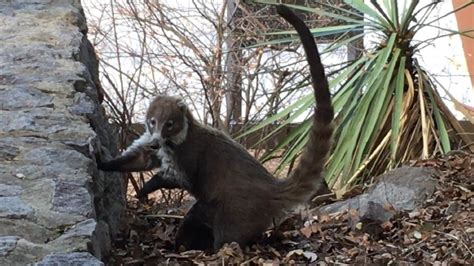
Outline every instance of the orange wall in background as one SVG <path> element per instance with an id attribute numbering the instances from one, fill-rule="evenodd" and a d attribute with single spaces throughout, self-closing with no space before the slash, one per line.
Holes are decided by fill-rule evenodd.
<path id="1" fill-rule="evenodd" d="M 459 31 L 474 30 L 474 4 L 462 10 L 455 13 L 459 30 Z M 461 38 L 467 65 L 471 79 L 472 85 L 474 89 L 474 39 L 463 36 Z M 454 9 L 458 8 L 467 2 L 466 0 L 452 0 L 453 5 Z M 467 33 L 474 37 L 474 32 Z"/>

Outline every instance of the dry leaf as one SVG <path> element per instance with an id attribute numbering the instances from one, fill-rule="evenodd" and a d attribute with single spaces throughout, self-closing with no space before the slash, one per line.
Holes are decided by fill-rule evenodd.
<path id="1" fill-rule="evenodd" d="M 303 254 L 309 261 L 310 263 L 315 262 L 318 258 L 317 254 L 313 252 L 308 251 L 304 251 Z"/>
<path id="2" fill-rule="evenodd" d="M 414 231 L 413 234 L 413 236 L 417 239 L 421 239 L 422 238 L 422 234 L 418 231 Z"/>

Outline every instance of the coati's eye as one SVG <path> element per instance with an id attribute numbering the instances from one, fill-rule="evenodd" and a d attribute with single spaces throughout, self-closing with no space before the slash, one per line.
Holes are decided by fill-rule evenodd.
<path id="1" fill-rule="evenodd" d="M 170 120 L 166 121 L 165 125 L 167 129 L 172 129 L 174 125 L 174 121 L 173 120 Z"/>
<path id="2" fill-rule="evenodd" d="M 156 123 L 156 122 L 155 118 L 150 118 L 150 120 L 148 122 L 148 131 L 153 131 L 152 128 L 154 128 Z"/>

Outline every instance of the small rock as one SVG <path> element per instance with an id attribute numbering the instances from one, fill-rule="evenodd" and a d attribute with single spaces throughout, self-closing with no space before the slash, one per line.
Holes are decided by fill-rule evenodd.
<path id="1" fill-rule="evenodd" d="M 0 217 L 5 218 L 12 218 L 17 219 L 26 218 L 30 216 L 34 213 L 34 210 L 17 196 L 14 196 L 10 197 L 2 197 L 0 200 L 1 200 L 0 209 Z"/>
<path id="2" fill-rule="evenodd" d="M 0 236 L 0 256 L 4 256 L 8 255 L 8 253 L 15 249 L 17 241 L 21 238 L 14 236 Z"/>
<path id="3" fill-rule="evenodd" d="M 18 196 L 22 193 L 23 189 L 20 186 L 14 185 L 0 184 L 0 197 L 13 196 Z"/>
<path id="4" fill-rule="evenodd" d="M 0 143 L 0 160 L 5 160 L 5 161 L 14 159 L 19 153 L 20 151 L 21 150 L 17 147 L 7 143 Z"/>
<path id="5" fill-rule="evenodd" d="M 448 215 L 452 215 L 456 213 L 457 213 L 460 206 L 459 207 L 459 203 L 455 202 L 450 202 L 448 206 L 445 211 L 445 215 L 450 216 Z"/>
<path id="6" fill-rule="evenodd" d="M 92 101 L 89 96 L 88 97 L 85 93 L 79 92 L 77 93 L 76 93 L 74 97 L 74 101 L 72 106 L 68 108 L 71 113 L 75 115 L 84 115 L 91 114 L 96 110 L 96 106 L 95 105 Z"/>
<path id="7" fill-rule="evenodd" d="M 373 221 L 378 221 L 382 223 L 390 219 L 398 211 L 411 211 L 422 205 L 427 198 L 434 192 L 437 181 L 431 177 L 436 174 L 436 171 L 431 169 L 418 167 L 402 167 L 388 172 L 377 178 L 378 182 L 368 191 L 360 195 L 341 202 L 338 202 L 321 207 L 318 211 L 322 213 L 334 213 L 343 211 L 349 209 L 355 209 L 358 214 L 352 221 L 353 226 L 359 222 L 362 218 Z M 383 206 L 391 206 L 387 209 Z"/>
<path id="8" fill-rule="evenodd" d="M 91 197 L 88 191 L 84 186 L 84 184 L 79 184 L 75 182 L 66 181 L 60 180 L 54 180 L 55 184 L 55 189 L 53 197 L 53 210 L 60 212 L 80 215 L 85 216 L 89 216 L 93 212 L 92 201 Z"/>
<path id="9" fill-rule="evenodd" d="M 417 239 L 421 239 L 422 238 L 422 234 L 418 231 L 414 231 L 413 234 L 413 236 Z"/>

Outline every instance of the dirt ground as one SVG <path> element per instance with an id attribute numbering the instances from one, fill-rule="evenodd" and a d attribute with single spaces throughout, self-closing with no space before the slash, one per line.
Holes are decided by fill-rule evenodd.
<path id="1" fill-rule="evenodd" d="M 377 226 L 378 230 L 365 230 L 365 225 L 350 227 L 350 214 L 345 212 L 332 215 L 312 216 L 311 223 L 302 218 L 313 212 L 309 210 L 290 216 L 280 225 L 267 231 L 258 242 L 250 247 L 240 247 L 234 243 L 225 246 L 215 254 L 208 254 L 201 251 L 188 251 L 179 253 L 173 252 L 173 238 L 180 221 L 192 203 L 191 199 L 177 191 L 154 194 L 147 204 L 142 204 L 133 198 L 134 192 L 130 193 L 128 209 L 128 228 L 114 244 L 114 249 L 107 265 L 201 264 L 306 264 L 310 263 L 328 265 L 337 263 L 348 264 L 397 264 L 474 265 L 474 155 L 458 152 L 447 156 L 423 161 L 412 162 L 410 165 L 433 167 L 439 170 L 439 183 L 435 192 L 422 208 L 408 213 L 398 213 L 388 222 Z"/>

